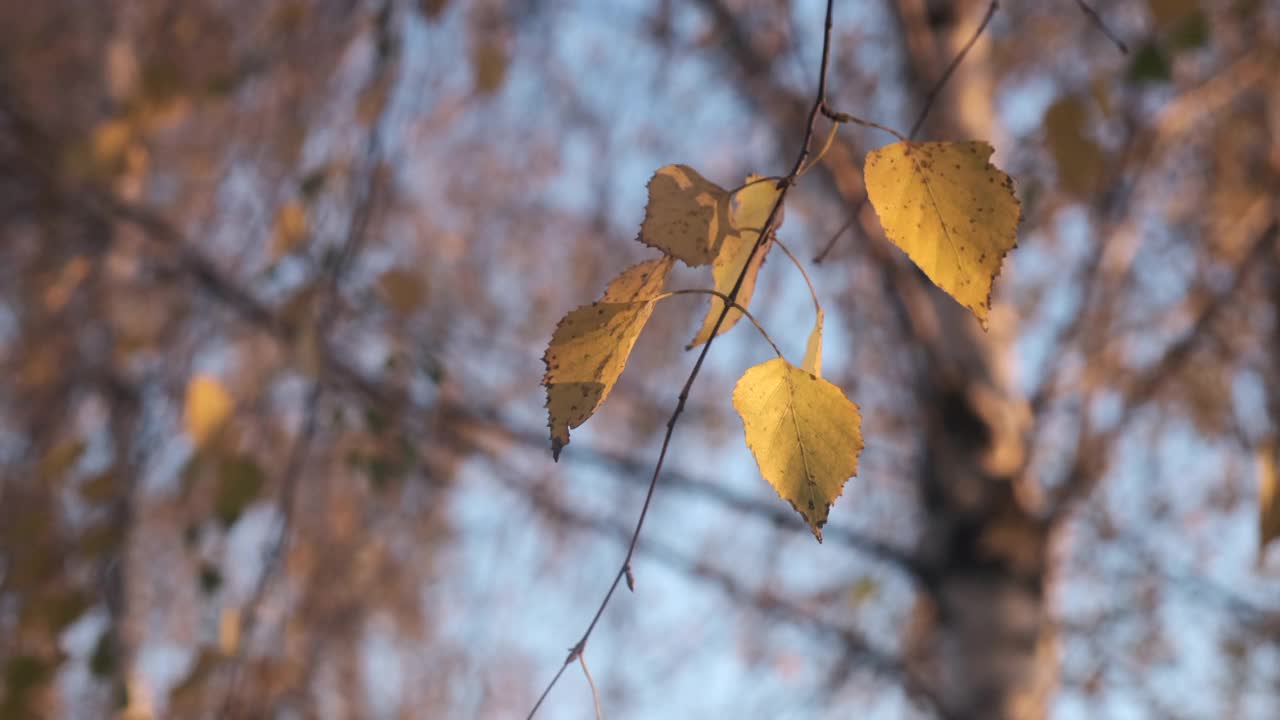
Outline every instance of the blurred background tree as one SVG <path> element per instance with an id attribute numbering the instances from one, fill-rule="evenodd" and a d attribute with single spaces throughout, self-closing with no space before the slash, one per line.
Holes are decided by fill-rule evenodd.
<path id="1" fill-rule="evenodd" d="M 650 172 L 670 162 L 688 163 L 728 188 L 749 172 L 782 174 L 796 150 L 817 77 L 823 2 L 747 1 L 280 0 L 262 3 L 44 0 L 0 7 L 0 718 L 195 717 L 471 718 L 524 716 L 588 619 L 628 539 L 668 413 L 692 358 L 681 354 L 706 301 L 683 297 L 660 309 L 610 402 L 552 465 L 542 408 L 540 356 L 556 320 L 645 252 L 634 241 Z M 1259 483 L 1273 478 L 1280 413 L 1280 207 L 1280 6 L 1257 0 L 1157 0 L 1096 5 L 1039 0 L 1003 7 L 937 100 L 920 138 L 990 140 L 1024 203 L 1019 248 L 1004 262 L 988 334 L 884 241 L 861 184 L 861 156 L 891 138 L 849 126 L 791 196 L 781 237 L 806 256 L 828 307 L 826 374 L 862 405 L 867 446 L 820 545 L 757 474 L 728 401 L 734 378 L 770 351 L 745 329 L 718 340 L 680 428 L 636 562 L 637 590 L 612 604 L 587 651 L 608 717 L 1274 718 L 1280 705 L 1280 558 L 1265 553 Z M 834 106 L 905 130 L 987 6 L 967 0 L 838 1 L 829 97 Z M 786 348 L 802 348 L 811 310 L 802 281 L 779 261 L 766 264 L 752 308 Z M 539 717 L 591 716 L 586 680 L 570 672 Z M 677 284 L 707 285 L 690 271 Z"/>

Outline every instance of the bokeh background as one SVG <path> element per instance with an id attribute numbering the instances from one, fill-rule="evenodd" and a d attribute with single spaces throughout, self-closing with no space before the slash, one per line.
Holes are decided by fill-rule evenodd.
<path id="1" fill-rule="evenodd" d="M 553 464 L 544 422 L 541 354 L 559 317 L 598 296 L 609 277 L 654 252 L 634 242 L 653 170 L 684 162 L 724 187 L 791 168 L 817 81 L 824 3 L 817 0 L 186 0 L 0 2 L 0 718 L 523 718 L 581 633 L 621 562 L 666 422 L 694 356 L 684 351 L 707 302 L 688 295 L 662 302 L 611 398 Z M 885 241 L 862 188 L 862 157 L 892 137 L 851 125 L 790 195 L 780 236 L 806 265 L 826 306 L 825 374 L 861 404 L 866 448 L 819 544 L 758 474 L 729 399 L 737 375 L 772 353 L 745 323 L 716 342 L 679 425 L 634 564 L 637 589 L 615 597 L 585 651 L 606 718 L 1280 718 L 1280 550 L 1264 553 L 1260 488 L 1273 473 L 1280 414 L 1280 5 L 1266 0 L 1031 0 L 1003 6 L 934 103 L 920 138 L 990 140 L 1024 204 L 1018 247 L 1003 264 L 988 333 Z M 966 0 L 836 0 L 829 100 L 836 109 L 906 130 L 987 6 Z M 774 251 L 751 306 L 788 354 L 800 357 L 813 313 L 799 272 Z M 594 718 L 592 692 L 575 664 L 550 694 L 539 718 Z M 706 287 L 702 273 L 681 270 L 674 287 Z"/>

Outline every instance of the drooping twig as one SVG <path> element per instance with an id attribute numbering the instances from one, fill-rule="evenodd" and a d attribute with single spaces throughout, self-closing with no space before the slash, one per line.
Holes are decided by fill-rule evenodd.
<path id="1" fill-rule="evenodd" d="M 610 586 L 582 636 L 574 645 L 564 663 L 540 696 L 527 716 L 531 720 L 570 663 L 581 653 L 620 583 L 626 578 L 630 589 L 634 585 L 630 566 L 678 420 L 683 411 L 692 387 L 730 309 L 730 304 L 725 304 L 677 399 L 676 405 L 667 423 L 667 428 L 631 540 L 623 561 Z M 749 257 L 727 297 L 731 301 L 736 302 L 755 255 L 760 252 L 776 223 L 780 210 L 788 192 L 810 154 L 810 145 L 818 118 L 824 106 L 829 65 L 834 0 L 827 0 L 818 86 L 798 155 L 790 173 L 778 183 L 779 192 Z"/>
<path id="2" fill-rule="evenodd" d="M 923 106 L 908 134 L 908 139 L 914 139 L 927 117 L 937 97 L 990 22 L 998 8 L 998 0 L 992 0 L 986 11 L 985 15 L 972 36 L 960 50 L 939 79 L 931 89 L 927 95 Z"/>
<path id="3" fill-rule="evenodd" d="M 813 257 L 812 262 L 815 264 L 821 264 L 834 247 L 839 238 L 856 223 L 860 214 L 862 207 L 860 203 L 858 207 L 850 217 L 837 231 L 832 234 L 827 243 L 819 253 Z"/>
<path id="4" fill-rule="evenodd" d="M 712 289 L 679 289 L 658 295 L 654 300 L 660 300 L 666 297 L 691 294 L 696 295 L 710 295 L 720 299 L 730 308 L 738 311 L 748 319 L 772 348 L 777 356 L 781 358 L 783 355 L 775 342 L 757 319 L 744 307 L 723 293 Z"/>

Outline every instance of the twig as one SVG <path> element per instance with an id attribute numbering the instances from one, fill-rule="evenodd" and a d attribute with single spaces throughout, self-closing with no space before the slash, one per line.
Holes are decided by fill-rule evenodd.
<path id="1" fill-rule="evenodd" d="M 585 661 L 585 653 L 578 653 L 578 659 L 590 688 L 594 705 L 596 720 L 603 720 L 603 715 L 599 695 L 596 686 Z"/>
<path id="2" fill-rule="evenodd" d="M 849 651 L 865 661 L 873 672 L 898 681 L 909 696 L 920 699 L 931 705 L 937 717 L 947 720 L 958 720 L 939 693 L 907 664 L 884 648 L 875 645 L 854 628 L 834 622 L 817 614 L 810 608 L 773 593 L 766 593 L 746 587 L 732 574 L 710 564 L 698 561 L 663 543 L 652 543 L 645 546 L 645 554 L 666 565 L 714 587 L 733 600 L 767 615 L 807 628 L 822 639 L 839 641 Z M 621 542 L 627 542 L 627 529 L 620 524 L 589 516 L 542 494 L 524 493 L 534 509 L 561 525 L 575 527 L 616 538 Z M 492 475 L 510 489 L 523 492 L 528 487 L 509 477 L 520 473 L 517 468 L 491 457 L 497 471 Z M 574 654 L 570 660 L 577 660 L 580 655 Z"/>
<path id="3" fill-rule="evenodd" d="M 955 71 L 979 38 L 993 17 L 998 8 L 998 0 L 992 0 L 983 19 L 972 36 L 955 57 L 927 95 L 924 105 L 921 110 L 908 135 L 908 139 L 914 139 L 927 117 L 937 97 L 948 82 Z"/>
<path id="4" fill-rule="evenodd" d="M 862 203 L 851 216 L 836 232 L 832 234 L 826 245 L 823 248 L 811 261 L 815 264 L 821 264 L 834 247 L 838 239 L 845 231 L 850 229 L 857 221 L 862 209 Z"/>
<path id="5" fill-rule="evenodd" d="M 712 289 L 680 289 L 661 294 L 652 299 L 656 302 L 667 297 L 690 294 L 699 295 L 709 295 L 719 298 L 731 309 L 735 309 L 748 318 L 762 336 L 770 345 L 778 357 L 784 357 L 777 345 L 760 323 L 747 309 L 723 293 Z"/>
<path id="6" fill-rule="evenodd" d="M 479 416 L 474 411 L 459 407 L 451 407 L 443 410 L 445 439 L 454 447 L 462 448 L 492 457 L 497 448 L 517 443 L 540 452 L 545 449 L 545 432 L 515 427 L 496 418 Z M 672 490 L 711 501 L 749 517 L 755 517 L 775 528 L 799 532 L 793 513 L 777 505 L 737 494 L 718 483 L 683 474 L 676 469 L 664 475 L 664 485 Z M 828 526 L 824 531 L 824 540 L 831 541 L 906 573 L 913 582 L 922 583 L 927 579 L 927 569 L 908 549 L 882 539 L 844 528 Z M 604 451 L 584 446 L 570 457 L 575 460 L 609 468 L 608 476 L 623 482 L 638 484 L 646 482 L 640 475 L 649 468 L 626 453 Z M 477 439 L 491 436 L 501 439 L 501 445 L 491 445 Z"/>
<path id="7" fill-rule="evenodd" d="M 692 387 L 730 309 L 727 303 L 723 308 L 677 399 L 676 405 L 667 423 L 667 428 L 632 537 L 623 561 L 615 577 L 583 635 L 530 711 L 527 717 L 531 720 L 569 664 L 584 648 L 620 582 L 627 578 L 630 587 L 630 566 L 678 420 L 683 411 Z M 808 119 L 800 150 L 791 172 L 778 183 L 779 192 L 749 257 L 727 297 L 731 301 L 736 302 L 755 255 L 764 246 L 777 219 L 785 197 L 810 154 L 809 147 L 818 117 L 825 103 L 827 79 L 830 62 L 830 50 L 834 0 L 827 0 L 818 88 Z"/>
<path id="8" fill-rule="evenodd" d="M 849 123 L 883 131 L 892 135 L 902 141 L 906 141 L 907 137 L 903 136 L 899 131 L 885 125 L 860 118 L 851 114 L 837 111 L 824 105 L 822 111 L 823 115 L 837 123 Z"/>
<path id="9" fill-rule="evenodd" d="M 1114 34 L 1105 23 L 1097 11 L 1084 0 L 1076 0 L 1076 4 L 1080 9 L 1091 21 L 1099 31 L 1119 49 L 1122 54 L 1128 54 L 1129 51 L 1127 45 Z"/>
<path id="10" fill-rule="evenodd" d="M 780 240 L 775 237 L 774 242 L 787 256 L 801 273 L 809 289 L 816 312 L 821 313 L 822 309 L 816 290 L 807 272 L 795 256 Z"/>
<path id="11" fill-rule="evenodd" d="M 830 148 L 836 136 L 839 127 L 839 123 L 833 121 L 826 138 L 822 147 L 813 159 L 807 163 L 805 167 L 797 174 L 798 178 L 806 173 L 819 162 Z"/>

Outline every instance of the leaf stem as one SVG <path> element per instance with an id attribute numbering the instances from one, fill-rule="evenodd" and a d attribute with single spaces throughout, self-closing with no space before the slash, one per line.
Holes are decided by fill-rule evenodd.
<path id="1" fill-rule="evenodd" d="M 775 237 L 774 242 L 787 256 L 801 273 L 809 289 L 815 308 L 815 312 L 822 313 L 822 307 L 816 290 L 806 270 L 796 257 L 786 246 L 781 240 Z"/>
<path id="2" fill-rule="evenodd" d="M 907 139 L 914 139 L 927 117 L 937 97 L 948 82 L 955 71 L 975 44 L 992 19 L 998 8 L 998 0 L 992 0 L 982 20 L 974 33 L 953 59 L 943 74 L 931 89 L 926 97 L 924 105 L 912 126 Z"/>
<path id="3" fill-rule="evenodd" d="M 907 137 L 898 131 L 892 128 L 882 124 L 862 119 L 856 116 L 846 113 L 836 111 L 828 107 L 824 104 L 822 111 L 823 115 L 837 123 L 849 123 L 883 131 L 892 135 L 902 141 L 907 141 Z"/>
<path id="4" fill-rule="evenodd" d="M 1129 51 L 1127 46 L 1105 23 L 1098 12 L 1084 0 L 1076 0 L 1076 3 L 1079 8 L 1105 37 L 1114 44 L 1121 53 L 1127 55 Z"/>
<path id="5" fill-rule="evenodd" d="M 806 166 L 797 173 L 797 177 L 802 176 L 819 163 L 831 146 L 834 140 L 839 127 L 839 123 L 833 121 L 832 125 L 828 132 L 826 139 L 821 149 L 813 159 L 806 164 Z"/>
<path id="6" fill-rule="evenodd" d="M 599 695 L 595 684 L 591 674 L 585 661 L 585 653 L 578 653 L 578 659 L 590 688 L 594 705 L 596 720 L 603 720 L 603 715 Z"/>
<path id="7" fill-rule="evenodd" d="M 702 295 L 709 295 L 720 298 L 730 308 L 738 310 L 753 324 L 762 336 L 770 345 L 779 358 L 784 357 L 777 345 L 756 318 L 744 307 L 725 294 L 712 289 L 681 289 L 666 292 L 653 298 L 655 302 L 672 296 L 689 294 Z M 809 286 L 812 292 L 812 285 Z"/>
<path id="8" fill-rule="evenodd" d="M 823 248 L 811 261 L 815 264 L 821 264 L 834 247 L 841 235 L 852 227 L 857 221 L 865 201 L 865 195 L 863 200 L 844 224 L 836 231 L 831 235 L 827 243 Z"/>

